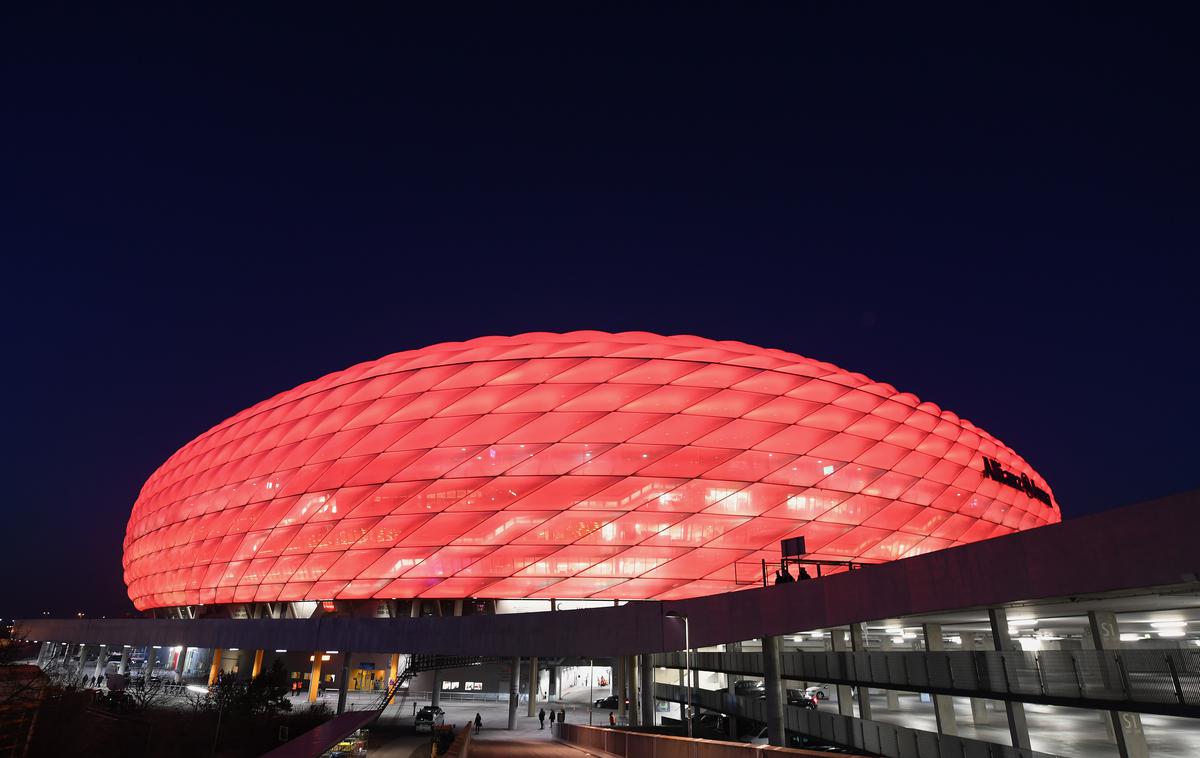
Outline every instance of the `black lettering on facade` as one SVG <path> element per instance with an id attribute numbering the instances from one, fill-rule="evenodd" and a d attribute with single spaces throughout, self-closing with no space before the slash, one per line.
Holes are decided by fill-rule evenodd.
<path id="1" fill-rule="evenodd" d="M 1026 474 L 1017 474 L 1005 470 L 1000 462 L 985 455 L 983 469 L 984 477 L 1021 491 L 1031 498 L 1039 500 L 1048 506 L 1052 505 L 1049 493 L 1035 484 Z"/>

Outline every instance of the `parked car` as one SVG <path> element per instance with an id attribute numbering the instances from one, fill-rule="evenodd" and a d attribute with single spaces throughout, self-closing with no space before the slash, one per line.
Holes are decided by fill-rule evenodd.
<path id="1" fill-rule="evenodd" d="M 426 728 L 432 731 L 434 727 L 442 725 L 444 721 L 444 713 L 443 709 L 437 706 L 423 706 L 414 718 L 414 730 L 419 731 Z"/>
<path id="2" fill-rule="evenodd" d="M 818 704 L 816 697 L 808 694 L 807 690 L 803 691 L 799 689 L 790 688 L 786 690 L 786 701 L 788 705 L 798 706 L 810 709 L 816 709 Z"/>
<path id="3" fill-rule="evenodd" d="M 828 689 L 826 685 L 813 685 L 815 686 L 810 686 L 805 689 L 805 695 L 815 698 L 818 700 L 828 700 Z"/>
<path id="4" fill-rule="evenodd" d="M 618 695 L 611 695 L 604 698 L 598 699 L 594 702 L 594 707 L 601 709 L 614 709 L 618 707 Z M 628 704 L 628 699 L 626 699 L 626 704 Z"/>
<path id="5" fill-rule="evenodd" d="M 734 691 L 737 696 L 757 696 L 761 698 L 765 698 L 765 685 L 763 681 L 759 680 L 739 680 L 734 682 Z"/>

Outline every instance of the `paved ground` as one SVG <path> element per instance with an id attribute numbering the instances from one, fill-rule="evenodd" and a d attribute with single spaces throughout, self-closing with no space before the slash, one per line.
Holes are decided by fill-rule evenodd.
<path id="1" fill-rule="evenodd" d="M 534 758 L 561 756 L 565 758 L 584 758 L 588 752 L 559 743 L 552 738 L 548 718 L 543 730 L 538 719 L 527 715 L 528 706 L 523 702 L 517 712 L 516 729 L 507 730 L 508 701 L 457 701 L 444 696 L 441 706 L 445 712 L 445 724 L 460 727 L 472 722 L 478 712 L 484 725 L 473 741 L 472 754 L 489 758 L 530 756 Z M 427 732 L 413 734 L 413 700 L 406 700 L 389 707 L 371 732 L 370 758 L 423 758 L 428 755 L 430 738 Z M 608 712 L 588 707 L 588 689 L 565 690 L 563 699 L 545 705 L 546 710 L 564 708 L 569 722 L 586 723 L 590 712 L 596 724 L 607 723 Z M 593 700 L 609 695 L 609 688 L 596 688 L 592 692 Z M 418 708 L 429 703 L 428 698 L 415 701 Z"/>

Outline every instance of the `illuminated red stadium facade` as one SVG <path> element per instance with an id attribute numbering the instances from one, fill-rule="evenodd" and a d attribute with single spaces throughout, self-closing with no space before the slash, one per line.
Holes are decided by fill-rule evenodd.
<path id="1" fill-rule="evenodd" d="M 1059 509 L 1046 482 L 1012 450 L 959 416 L 859 374 L 786 352 L 689 336 L 578 332 L 528 334 L 440 344 L 360 364 L 279 394 L 219 424 L 180 449 L 149 478 L 134 506 L 123 545 L 127 592 L 139 609 L 205 604 L 382 598 L 532 598 L 669 599 L 742 589 L 761 577 L 760 560 L 779 560 L 779 540 L 803 534 L 811 559 L 887 561 L 1060 521 Z"/>

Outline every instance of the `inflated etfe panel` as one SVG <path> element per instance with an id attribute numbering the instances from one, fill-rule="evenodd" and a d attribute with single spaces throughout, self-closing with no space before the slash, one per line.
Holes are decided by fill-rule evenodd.
<path id="1" fill-rule="evenodd" d="M 576 332 L 479 338 L 390 355 L 317 379 L 249 408 L 201 435 L 173 455 L 145 482 L 127 527 L 123 559 L 129 594 L 138 608 L 257 601 L 432 597 L 673 599 L 761 585 L 761 559 L 778 560 L 780 540 L 803 534 L 810 557 L 878 563 L 1060 521 L 1049 486 L 1012 450 L 959 416 L 859 374 L 786 352 L 689 336 Z"/>

